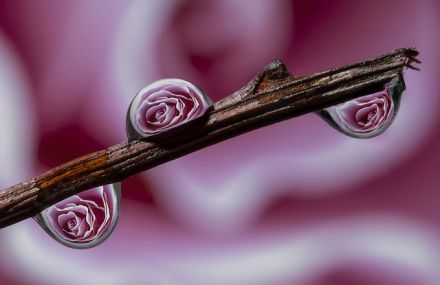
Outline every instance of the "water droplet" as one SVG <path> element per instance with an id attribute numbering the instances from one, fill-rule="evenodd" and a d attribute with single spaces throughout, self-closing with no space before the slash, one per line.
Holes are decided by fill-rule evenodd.
<path id="1" fill-rule="evenodd" d="M 127 135 L 129 139 L 138 139 L 152 136 L 166 131 L 203 116 L 212 104 L 212 102 L 201 89 L 192 83 L 181 79 L 165 79 L 154 82 L 142 89 L 135 97 L 131 103 L 127 115 Z"/>
<path id="2" fill-rule="evenodd" d="M 357 138 L 372 138 L 382 133 L 390 126 L 396 115 L 400 104 L 401 95 L 405 87 L 402 77 L 396 77 L 384 86 L 384 90 L 368 95 L 334 106 L 322 110 L 316 113 L 337 130 L 349 136 Z"/>
<path id="3" fill-rule="evenodd" d="M 115 227 L 118 219 L 119 214 L 121 194 L 120 193 L 120 183 L 116 183 L 93 188 L 68 198 L 46 209 L 34 218 L 46 231 L 49 235 L 62 244 L 71 248 L 82 249 L 90 248 L 98 245 L 107 239 Z"/>

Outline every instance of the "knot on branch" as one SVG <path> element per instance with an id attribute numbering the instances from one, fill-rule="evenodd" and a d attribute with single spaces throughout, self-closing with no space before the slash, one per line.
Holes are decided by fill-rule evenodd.
<path id="1" fill-rule="evenodd" d="M 282 62 L 281 60 L 275 60 L 265 67 L 264 74 L 267 78 L 267 79 L 276 80 L 282 79 L 291 76 L 287 68 Z"/>
<path id="2" fill-rule="evenodd" d="M 252 93 L 255 95 L 267 92 L 268 91 L 273 90 L 281 86 L 285 83 L 293 80 L 294 76 L 290 73 L 284 63 L 280 60 L 276 60 L 266 66 L 262 73 L 260 73 L 259 81 L 255 86 Z"/>

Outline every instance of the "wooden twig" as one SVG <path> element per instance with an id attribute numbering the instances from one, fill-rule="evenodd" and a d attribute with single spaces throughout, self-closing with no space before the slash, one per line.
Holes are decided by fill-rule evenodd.
<path id="1" fill-rule="evenodd" d="M 90 188 L 123 180 L 130 176 L 216 143 L 255 129 L 310 112 L 315 111 L 358 97 L 382 90 L 385 84 L 394 78 L 401 77 L 404 68 L 415 68 L 412 63 L 420 63 L 416 58 L 418 54 L 415 48 L 403 48 L 364 62 L 300 78 L 293 77 L 279 60 L 270 64 L 244 87 L 230 96 L 214 104 L 206 116 L 153 138 L 128 141 L 82 157 L 59 166 L 42 175 L 11 187 L 0 192 L 0 229 L 31 217 L 48 207 L 68 197 Z"/>

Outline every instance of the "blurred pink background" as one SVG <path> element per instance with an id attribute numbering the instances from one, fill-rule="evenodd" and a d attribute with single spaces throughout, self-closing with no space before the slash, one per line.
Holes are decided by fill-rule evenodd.
<path id="1" fill-rule="evenodd" d="M 397 119 L 387 132 L 372 140 L 356 140 L 340 134 L 315 115 L 310 114 L 238 137 L 161 166 L 122 182 L 123 199 L 120 220 L 113 235 L 102 245 L 90 250 L 71 250 L 55 242 L 31 219 L 0 231 L 0 284 L 115 284 L 190 285 L 352 285 L 397 284 L 401 285 L 440 284 L 440 178 L 438 174 L 440 161 L 440 123 L 438 112 L 440 105 L 440 5 L 438 1 L 383 0 L 363 1 L 296 0 L 292 1 L 247 0 L 97 1 L 0 1 L 0 7 L 0 187 L 7 187 L 80 155 L 104 148 L 125 140 L 125 112 L 134 94 L 145 85 L 160 78 L 177 77 L 192 81 L 204 89 L 215 102 L 238 89 L 273 59 L 281 58 L 294 74 L 304 75 L 377 56 L 395 48 L 415 45 L 421 52 L 422 72 L 406 72 L 407 87 Z"/>

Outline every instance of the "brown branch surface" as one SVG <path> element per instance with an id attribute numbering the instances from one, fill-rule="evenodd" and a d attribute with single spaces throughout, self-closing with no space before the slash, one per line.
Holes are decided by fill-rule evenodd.
<path id="1" fill-rule="evenodd" d="M 120 181 L 128 177 L 213 144 L 258 128 L 307 113 L 319 110 L 358 97 L 382 90 L 385 84 L 394 78 L 402 76 L 403 69 L 408 68 L 417 69 L 410 65 L 414 62 L 420 63 L 416 58 L 418 54 L 415 48 L 405 48 L 395 50 L 382 56 L 356 64 L 300 78 L 293 77 L 281 61 L 274 61 L 258 74 L 243 88 L 215 104 L 204 117 L 188 124 L 178 127 L 152 139 L 128 141 L 98 152 L 92 153 L 61 165 L 39 176 L 0 191 L 0 229 L 34 216 L 46 208 L 68 197 L 97 186 Z"/>

